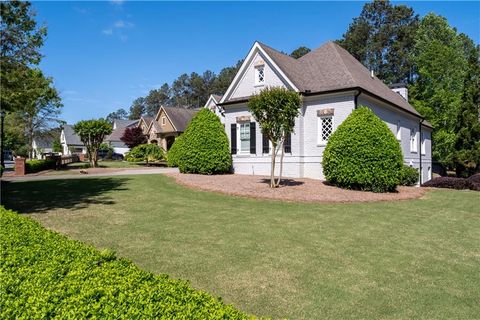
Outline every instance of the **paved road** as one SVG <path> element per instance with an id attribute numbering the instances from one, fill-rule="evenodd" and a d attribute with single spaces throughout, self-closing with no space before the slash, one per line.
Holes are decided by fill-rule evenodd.
<path id="1" fill-rule="evenodd" d="M 154 168 L 152 169 L 128 169 L 120 171 L 114 172 L 110 172 L 91 174 L 80 174 L 50 175 L 28 176 L 5 176 L 1 178 L 2 180 L 15 182 L 30 181 L 56 180 L 65 179 L 74 179 L 94 177 L 111 176 L 135 175 L 154 174 L 177 173 L 178 168 Z"/>

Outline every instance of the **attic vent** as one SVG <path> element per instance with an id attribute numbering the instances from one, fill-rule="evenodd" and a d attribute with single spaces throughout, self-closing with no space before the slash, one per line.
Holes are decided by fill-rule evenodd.
<path id="1" fill-rule="evenodd" d="M 256 67 L 260 67 L 265 65 L 265 62 L 262 60 L 258 60 L 255 64 L 254 66 Z"/>

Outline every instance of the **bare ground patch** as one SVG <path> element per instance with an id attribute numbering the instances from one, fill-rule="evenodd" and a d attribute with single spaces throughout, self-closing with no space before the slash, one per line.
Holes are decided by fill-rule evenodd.
<path id="1" fill-rule="evenodd" d="M 398 186 L 396 192 L 388 193 L 379 193 L 341 189 L 337 187 L 329 185 L 322 181 L 302 178 L 296 179 L 287 178 L 283 180 L 282 185 L 276 189 L 269 188 L 269 177 L 265 176 L 237 175 L 233 174 L 225 175 L 204 175 L 172 173 L 168 175 L 174 178 L 176 182 L 184 186 L 201 190 L 219 192 L 231 195 L 263 199 L 279 200 L 293 202 L 311 202 L 334 203 L 389 201 L 415 199 L 422 197 L 428 190 L 425 188 Z"/>

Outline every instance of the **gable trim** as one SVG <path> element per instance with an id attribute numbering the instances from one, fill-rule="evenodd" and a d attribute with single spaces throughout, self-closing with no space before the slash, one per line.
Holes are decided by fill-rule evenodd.
<path id="1" fill-rule="evenodd" d="M 266 52 L 260 45 L 257 40 L 253 45 L 243 63 L 221 100 L 218 104 L 222 104 L 230 97 L 238 83 L 245 73 L 248 66 L 249 66 L 254 55 L 257 50 L 263 54 L 266 59 L 280 75 L 297 93 L 299 90 L 296 86 L 286 75 L 283 71 Z"/>

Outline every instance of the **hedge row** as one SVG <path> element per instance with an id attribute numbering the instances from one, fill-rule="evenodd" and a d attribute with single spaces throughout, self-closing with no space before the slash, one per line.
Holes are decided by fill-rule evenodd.
<path id="1" fill-rule="evenodd" d="M 438 177 L 430 180 L 421 185 L 424 187 L 447 188 L 452 189 L 462 190 L 467 189 L 478 191 L 480 191 L 480 183 L 476 182 L 478 178 L 475 175 L 467 179 L 463 178 L 451 177 Z"/>
<path id="2" fill-rule="evenodd" d="M 246 319 L 250 317 L 204 292 L 195 290 L 185 281 L 171 279 L 165 275 L 156 275 L 140 270 L 128 260 L 116 258 L 114 253 L 108 250 L 100 251 L 77 241 L 70 240 L 60 234 L 47 230 L 35 221 L 0 207 L 0 273 L 1 277 L 0 296 L 0 319 L 24 318 L 29 319 L 58 318 L 80 319 L 91 318 L 126 319 L 152 318 L 173 319 Z"/>
<path id="3" fill-rule="evenodd" d="M 31 160 L 27 160 L 26 163 L 26 173 L 33 173 L 38 172 L 44 170 L 51 169 L 55 168 L 55 160 L 43 160 L 33 159 Z"/>

